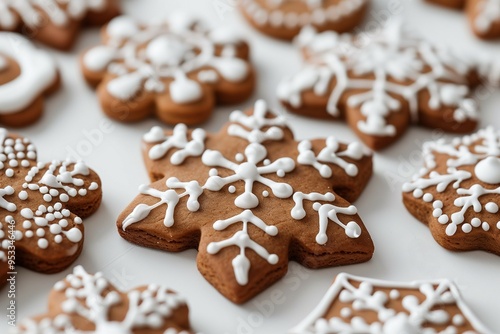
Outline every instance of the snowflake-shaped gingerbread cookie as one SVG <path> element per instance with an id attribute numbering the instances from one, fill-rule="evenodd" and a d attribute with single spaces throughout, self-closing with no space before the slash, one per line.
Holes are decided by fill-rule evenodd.
<path id="1" fill-rule="evenodd" d="M 28 125 L 36 121 L 42 115 L 44 102 L 44 97 L 58 89 L 60 83 L 58 70 L 54 60 L 47 52 L 38 49 L 27 39 L 16 33 L 0 32 L 0 124 L 11 126 L 21 126 Z"/>
<path id="2" fill-rule="evenodd" d="M 284 119 L 269 112 L 265 102 L 260 99 L 249 113 L 236 111 L 231 114 L 229 123 L 217 134 L 209 134 L 200 128 L 190 132 L 184 125 L 177 125 L 173 132 L 165 132 L 156 126 L 144 136 L 144 156 L 153 184 L 139 186 L 140 194 L 119 217 L 117 223 L 119 232 L 125 239 L 143 246 L 177 252 L 191 248 L 198 249 L 198 268 L 208 281 L 226 297 L 236 303 L 245 302 L 287 274 L 288 260 L 294 260 L 308 267 L 315 268 L 360 263 L 370 259 L 373 252 L 373 243 L 354 206 L 349 204 L 360 195 L 372 173 L 371 155 L 360 143 L 343 144 L 334 137 L 296 142 Z"/>
<path id="3" fill-rule="evenodd" d="M 188 315 L 188 308 L 184 299 L 174 292 L 161 286 L 152 284 L 134 289 L 126 293 L 117 290 L 101 273 L 89 274 L 81 266 L 77 266 L 65 279 L 55 284 L 49 297 L 49 310 L 47 314 L 24 320 L 14 334 L 91 334 L 137 334 L 141 333 L 160 334 L 192 334 L 190 327 Z"/>
<path id="4" fill-rule="evenodd" d="M 428 1 L 453 8 L 465 8 L 470 26 L 473 32 L 479 37 L 485 39 L 492 39 L 500 37 L 500 0 L 426 0 Z"/>
<path id="5" fill-rule="evenodd" d="M 13 32 L 18 31 L 26 32 L 26 35 L 48 45 L 59 49 L 66 50 L 71 49 L 82 26 L 87 25 L 101 25 L 108 21 L 113 17 L 119 14 L 119 0 L 0 0 L 0 30 Z"/>
<path id="6" fill-rule="evenodd" d="M 456 285 L 450 281 L 445 279 L 433 281 L 420 281 L 401 283 L 365 278 L 342 273 L 337 276 L 333 284 L 320 303 L 302 322 L 288 333 L 293 334 L 425 334 L 492 334 L 474 315 L 462 298 Z"/>
<path id="7" fill-rule="evenodd" d="M 339 32 L 346 32 L 351 30 L 361 22 L 364 16 L 370 0 L 240 0 L 240 7 L 243 14 L 250 23 L 261 32 L 274 37 L 289 40 L 296 36 L 304 26 L 312 26 L 321 31 L 333 30 Z"/>
<path id="8" fill-rule="evenodd" d="M 143 119 L 153 114 L 164 122 L 172 124 L 182 123 L 193 124 L 202 122 L 210 116 L 216 104 L 238 103 L 246 99 L 253 91 L 255 83 L 253 68 L 249 61 L 249 46 L 233 31 L 224 27 L 208 29 L 194 17 L 186 13 L 178 12 L 170 15 L 168 19 L 154 23 L 142 24 L 128 17 L 119 17 L 112 20 L 103 31 L 104 39 L 103 44 L 93 48 L 84 53 L 81 59 L 82 71 L 87 81 L 97 87 L 97 93 L 104 112 L 110 117 L 120 121 L 131 122 Z"/>
<path id="9" fill-rule="evenodd" d="M 451 250 L 460 251 L 475 250 L 480 249 L 500 255 L 500 219 L 499 215 L 500 195 L 500 131 L 490 127 L 474 134 L 448 142 L 443 139 L 438 141 L 425 144 L 423 150 L 425 166 L 419 174 L 414 177 L 412 181 L 403 185 L 404 197 L 404 202 L 409 211 L 418 219 L 428 225 L 435 239 L 444 247 Z"/>
<path id="10" fill-rule="evenodd" d="M 346 34 L 340 35 L 333 32 L 316 33 L 313 29 L 308 28 L 303 30 L 297 41 L 305 55 L 306 63 L 300 72 L 284 79 L 278 87 L 278 96 L 284 106 L 294 112 L 314 117 L 341 119 L 345 119 L 361 139 L 369 146 L 375 149 L 381 149 L 393 143 L 402 136 L 411 123 L 452 132 L 465 133 L 473 131 L 477 124 L 478 111 L 475 102 L 470 98 L 472 86 L 476 84 L 478 70 L 474 64 L 455 55 L 440 47 L 414 36 L 406 30 L 400 20 L 393 19 L 383 29 L 369 34 L 368 38 Z"/>
<path id="11" fill-rule="evenodd" d="M 29 139 L 20 137 L 0 128 L 0 284 L 5 283 L 8 272 L 14 272 L 17 265 L 45 273 L 54 273 L 67 268 L 80 254 L 83 244 L 83 226 L 81 217 L 87 217 L 96 211 L 100 204 L 102 195 L 100 179 L 97 174 L 87 167 L 84 162 L 54 161 L 47 163 L 37 162 L 37 155 L 35 147 Z"/>

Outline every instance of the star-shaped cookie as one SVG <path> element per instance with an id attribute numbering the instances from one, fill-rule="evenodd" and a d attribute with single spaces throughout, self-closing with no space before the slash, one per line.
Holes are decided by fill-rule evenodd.
<path id="1" fill-rule="evenodd" d="M 374 250 L 372 241 L 352 202 L 360 196 L 372 174 L 372 155 L 359 143 L 344 144 L 333 136 L 323 139 L 296 141 L 282 116 L 277 116 L 269 111 L 265 102 L 260 99 L 247 114 L 237 110 L 231 114 L 230 121 L 219 133 L 209 134 L 200 128 L 190 132 L 184 125 L 177 125 L 171 133 L 156 127 L 144 136 L 144 159 L 153 184 L 139 186 L 140 193 L 118 218 L 117 225 L 120 235 L 127 240 L 143 246 L 176 252 L 191 248 L 198 249 L 197 267 L 207 280 L 226 297 L 236 303 L 243 303 L 268 287 L 286 274 L 289 260 L 294 260 L 310 268 L 318 268 L 351 264 L 369 261 Z"/>
<path id="2" fill-rule="evenodd" d="M 472 88 L 477 84 L 479 68 L 473 62 L 458 56 L 441 47 L 415 36 L 406 30 L 400 19 L 392 19 L 383 29 L 362 35 L 339 34 L 332 32 L 317 33 L 311 28 L 304 29 L 296 41 L 305 55 L 305 65 L 299 72 L 284 79 L 278 87 L 278 96 L 283 105 L 291 111 L 311 117 L 341 119 L 345 121 L 367 145 L 376 150 L 381 149 L 397 141 L 407 130 L 411 123 L 457 133 L 473 132 L 477 124 L 478 111 L 475 101 L 471 98 Z"/>
<path id="3" fill-rule="evenodd" d="M 89 274 L 81 266 L 77 266 L 65 279 L 55 284 L 49 296 L 49 309 L 47 313 L 31 319 L 24 320 L 17 329 L 16 334 L 38 334 L 42 333 L 59 334 L 174 334 L 191 334 L 188 315 L 188 308 L 184 299 L 173 291 L 154 284 L 133 289 L 127 292 L 122 292 L 116 289 L 101 273 Z"/>
<path id="4" fill-rule="evenodd" d="M 288 333 L 293 334 L 345 334 L 349 333 L 372 334 L 493 334 L 474 315 L 462 298 L 458 289 L 454 283 L 445 279 L 430 281 L 417 281 L 405 283 L 393 282 L 355 276 L 343 273 L 336 277 L 335 281 L 320 303 L 302 322 Z"/>

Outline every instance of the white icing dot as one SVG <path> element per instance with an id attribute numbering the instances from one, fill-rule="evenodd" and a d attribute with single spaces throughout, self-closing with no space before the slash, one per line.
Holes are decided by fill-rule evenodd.
<path id="1" fill-rule="evenodd" d="M 452 320 L 452 324 L 455 326 L 463 326 L 465 323 L 464 318 L 461 314 L 457 314 L 453 316 Z"/>
<path id="2" fill-rule="evenodd" d="M 400 294 L 398 290 L 394 289 L 390 291 L 389 296 L 391 299 L 395 300 L 400 298 Z"/>
<path id="3" fill-rule="evenodd" d="M 239 153 L 235 155 L 235 160 L 238 162 L 242 162 L 244 159 L 244 155 L 240 153 Z"/>
<path id="4" fill-rule="evenodd" d="M 83 221 L 82 220 L 80 217 L 75 217 L 74 219 L 74 223 L 77 224 L 82 224 Z"/>
<path id="5" fill-rule="evenodd" d="M 285 171 L 281 169 L 277 171 L 277 176 L 282 177 L 286 176 L 285 175 Z"/>
<path id="6" fill-rule="evenodd" d="M 59 199 L 63 202 L 68 202 L 69 200 L 69 196 L 66 194 L 61 194 L 59 197 Z"/>
<path id="7" fill-rule="evenodd" d="M 477 228 L 477 227 L 481 226 L 481 222 L 482 223 L 480 219 L 478 218 L 474 218 L 471 220 L 471 224 L 472 226 Z"/>
<path id="8" fill-rule="evenodd" d="M 81 196 L 85 196 L 87 194 L 87 190 L 85 189 L 80 189 L 78 192 L 79 195 Z"/>
<path id="9" fill-rule="evenodd" d="M 436 209 L 442 209 L 443 207 L 443 202 L 439 200 L 435 201 L 434 200 L 433 207 Z"/>
<path id="10" fill-rule="evenodd" d="M 28 229 L 31 228 L 32 224 L 30 221 L 26 220 L 23 222 L 23 227 L 24 229 Z"/>
<path id="11" fill-rule="evenodd" d="M 36 235 L 39 237 L 41 237 L 45 236 L 45 232 L 43 228 L 38 228 L 36 231 Z"/>
<path id="12" fill-rule="evenodd" d="M 499 211 L 499 207 L 496 203 L 492 202 L 490 202 L 486 204 L 485 207 L 486 210 L 491 213 L 497 213 Z"/>
<path id="13" fill-rule="evenodd" d="M 5 175 L 10 178 L 14 176 L 14 172 L 13 170 L 9 168 L 9 170 L 8 168 L 5 172 Z"/>
<path id="14" fill-rule="evenodd" d="M 29 230 L 31 231 L 27 231 L 26 230 L 25 235 L 27 238 L 32 238 L 34 234 L 33 231 Z"/>
<path id="15" fill-rule="evenodd" d="M 433 195 L 429 193 L 427 193 L 423 196 L 423 200 L 426 202 L 430 202 L 433 201 Z"/>
<path id="16" fill-rule="evenodd" d="M 488 231 L 490 230 L 490 226 L 487 222 L 483 222 L 482 225 L 482 229 L 487 232 Z"/>
<path id="17" fill-rule="evenodd" d="M 46 193 L 43 197 L 44 201 L 49 202 L 51 202 L 53 198 L 52 197 L 51 195 L 47 194 Z"/>
<path id="18" fill-rule="evenodd" d="M 50 232 L 53 234 L 60 234 L 62 230 L 60 225 L 56 224 L 52 224 L 51 226 L 50 224 Z"/>
<path id="19" fill-rule="evenodd" d="M 18 196 L 19 198 L 19 199 L 23 200 L 23 201 L 28 199 L 28 193 L 25 191 L 21 191 Z"/>
<path id="20" fill-rule="evenodd" d="M 65 219 L 61 219 L 58 224 L 63 228 L 67 227 L 68 225 L 68 221 Z"/>
<path id="21" fill-rule="evenodd" d="M 217 169 L 213 168 L 211 170 L 210 168 L 209 175 L 210 176 L 217 176 L 218 174 L 218 173 Z"/>
<path id="22" fill-rule="evenodd" d="M 442 210 L 438 208 L 439 209 L 435 209 L 433 212 L 433 216 L 436 218 L 440 217 L 442 214 Z"/>
<path id="23" fill-rule="evenodd" d="M 228 190 L 230 193 L 235 193 L 236 189 L 234 186 L 230 186 L 229 185 Z"/>
<path id="24" fill-rule="evenodd" d="M 343 318 L 349 318 L 352 314 L 352 310 L 347 307 L 345 307 L 341 309 L 340 314 Z"/>
<path id="25" fill-rule="evenodd" d="M 57 235 L 54 237 L 54 241 L 59 244 L 60 243 L 64 240 L 63 239 L 61 235 Z"/>
<path id="26" fill-rule="evenodd" d="M 413 195 L 415 198 L 419 198 L 423 196 L 423 191 L 420 189 L 415 189 L 413 193 Z"/>
<path id="27" fill-rule="evenodd" d="M 268 197 L 269 196 L 269 192 L 265 190 L 262 192 L 263 197 Z"/>
<path id="28" fill-rule="evenodd" d="M 42 186 L 43 187 L 40 187 L 39 191 L 41 192 L 39 193 L 46 194 L 47 194 L 49 190 L 48 187 Z"/>
<path id="29" fill-rule="evenodd" d="M 462 231 L 465 233 L 470 233 L 472 230 L 472 226 L 470 224 L 466 223 L 462 225 Z"/>
<path id="30" fill-rule="evenodd" d="M 447 224 L 449 221 L 449 217 L 447 215 L 443 215 L 438 218 L 438 222 L 441 224 Z"/>
<path id="31" fill-rule="evenodd" d="M 38 247 L 42 249 L 46 249 L 47 248 L 49 243 L 48 242 L 46 239 L 42 238 L 38 240 Z"/>
<path id="32" fill-rule="evenodd" d="M 499 222 L 498 221 L 496 225 L 497 229 L 499 229 L 500 231 L 500 221 Z"/>

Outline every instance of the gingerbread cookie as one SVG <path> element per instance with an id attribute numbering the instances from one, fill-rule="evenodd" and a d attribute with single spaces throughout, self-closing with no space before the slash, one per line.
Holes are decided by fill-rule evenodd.
<path id="1" fill-rule="evenodd" d="M 322 31 L 332 30 L 340 33 L 350 31 L 360 23 L 364 17 L 368 6 L 369 0 L 240 0 L 240 7 L 243 14 L 248 21 L 257 29 L 263 33 L 281 39 L 290 40 L 297 35 L 304 26 L 314 26 L 317 30 Z"/>
<path id="2" fill-rule="evenodd" d="M 345 119 L 355 132 L 367 145 L 376 150 L 381 149 L 393 143 L 404 134 L 411 123 L 458 133 L 465 133 L 473 131 L 477 124 L 478 111 L 475 102 L 470 97 L 472 88 L 478 81 L 478 69 L 473 63 L 463 59 L 408 32 L 399 20 L 391 20 L 383 30 L 369 34 L 367 38 L 346 34 L 340 35 L 333 32 L 317 33 L 311 29 L 304 29 L 296 41 L 305 55 L 306 64 L 298 73 L 284 79 L 278 87 L 278 97 L 286 108 L 296 113 L 319 118 Z"/>
<path id="3" fill-rule="evenodd" d="M 368 261 L 373 255 L 373 243 L 354 206 L 349 203 L 358 198 L 372 175 L 372 156 L 359 143 L 343 144 L 334 137 L 296 142 L 284 119 L 269 112 L 265 102 L 260 99 L 249 113 L 236 111 L 231 114 L 229 123 L 217 134 L 209 134 L 200 128 L 190 132 L 185 125 L 177 125 L 173 132 L 165 132 L 157 126 L 144 136 L 144 158 L 153 184 L 139 186 L 140 194 L 118 218 L 117 225 L 120 235 L 129 241 L 143 246 L 176 252 L 191 248 L 198 249 L 197 265 L 201 273 L 222 294 L 235 303 L 243 303 L 286 275 L 289 260 L 294 260 L 310 268 L 344 265 Z"/>
<path id="4" fill-rule="evenodd" d="M 28 36 L 48 45 L 63 50 L 67 50 L 71 48 L 82 26 L 87 25 L 101 25 L 107 22 L 112 18 L 119 14 L 118 0 L 4 0 L 0 0 L 0 30 L 4 31 L 21 32 L 25 32 Z"/>
<path id="5" fill-rule="evenodd" d="M 475 35 L 484 39 L 494 39 L 500 37 L 500 0 L 426 0 L 434 3 L 448 7 L 461 9 L 465 7 L 466 12 L 470 26 Z"/>
<path id="6" fill-rule="evenodd" d="M 255 86 L 254 72 L 249 60 L 249 46 L 232 31 L 226 28 L 208 29 L 198 20 L 185 13 L 175 13 L 167 20 L 151 24 L 141 24 L 128 17 L 120 17 L 111 21 L 103 31 L 103 44 L 87 51 L 81 58 L 81 67 L 86 80 L 96 88 L 103 111 L 110 117 L 119 121 L 130 122 L 141 120 L 153 114 L 166 123 L 175 124 L 179 123 L 194 124 L 205 121 L 211 114 L 215 104 L 228 104 L 241 102 L 250 96 Z"/>
<path id="7" fill-rule="evenodd" d="M 0 124 L 14 127 L 27 125 L 31 124 L 40 118 L 43 111 L 44 97 L 52 93 L 59 88 L 60 79 L 57 67 L 54 60 L 49 54 L 44 51 L 36 49 L 34 45 L 27 39 L 16 33 L 0 32 Z"/>
<path id="8" fill-rule="evenodd" d="M 8 272 L 14 272 L 17 265 L 42 273 L 55 273 L 68 267 L 80 254 L 83 244 L 83 226 L 81 217 L 87 217 L 96 211 L 100 204 L 102 195 L 101 182 L 97 174 L 86 166 L 84 162 L 54 161 L 47 163 L 37 162 L 37 155 L 35 147 L 29 139 L 20 137 L 0 128 L 0 284 L 4 284 Z"/>
<path id="9" fill-rule="evenodd" d="M 480 131 L 475 134 L 454 140 L 450 143 L 442 140 L 425 144 L 423 150 L 425 166 L 419 174 L 403 186 L 403 198 L 405 206 L 416 218 L 428 225 L 436 241 L 445 248 L 456 251 L 483 250 L 500 255 L 500 220 L 499 216 L 500 194 L 500 132 L 491 127 Z"/>
<path id="10" fill-rule="evenodd" d="M 118 290 L 100 273 L 92 275 L 87 273 L 82 266 L 77 266 L 65 279 L 55 284 L 49 297 L 49 309 L 48 313 L 23 321 L 16 334 L 37 334 L 41 333 L 62 334 L 98 333 L 107 334 L 137 334 L 141 333 L 156 334 L 191 334 L 188 313 L 188 308 L 184 299 L 173 291 L 154 284 L 137 288 L 125 293 Z"/>
<path id="11" fill-rule="evenodd" d="M 421 334 L 425 333 L 434 334 L 493 334 L 474 315 L 462 298 L 456 285 L 450 281 L 445 279 L 433 281 L 417 281 L 406 283 L 399 283 L 360 277 L 342 273 L 336 277 L 335 281 L 318 306 L 297 326 L 288 333 L 293 334 L 345 334 L 349 333 L 372 334 Z"/>

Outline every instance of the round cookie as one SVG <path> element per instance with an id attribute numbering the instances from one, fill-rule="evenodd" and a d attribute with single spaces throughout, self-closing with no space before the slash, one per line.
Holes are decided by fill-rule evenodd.
<path id="1" fill-rule="evenodd" d="M 4 0 L 0 0 L 0 30 L 26 33 L 29 37 L 55 48 L 66 50 L 71 49 L 82 26 L 87 25 L 102 25 L 114 17 L 119 14 L 119 0 Z"/>
<path id="2" fill-rule="evenodd" d="M 60 84 L 60 78 L 55 61 L 47 52 L 38 49 L 27 39 L 16 33 L 0 32 L 0 124 L 15 127 L 28 125 L 33 123 L 41 117 L 43 110 L 43 104 L 44 97 L 52 93 L 58 89 Z"/>
<path id="3" fill-rule="evenodd" d="M 300 31 L 305 26 L 313 26 L 319 31 L 333 30 L 339 32 L 346 32 L 351 30 L 359 24 L 363 19 L 370 0 L 240 0 L 239 2 L 241 11 L 250 24 L 263 33 L 273 37 L 288 40 L 293 39 Z"/>
<path id="4" fill-rule="evenodd" d="M 201 123 L 210 117 L 216 104 L 231 104 L 240 102 L 246 99 L 252 94 L 255 84 L 255 77 L 253 68 L 249 61 L 249 45 L 233 32 L 222 27 L 215 29 L 208 29 L 197 19 L 185 13 L 170 14 L 169 19 L 156 24 L 141 24 L 128 17 L 119 17 L 112 20 L 103 30 L 103 44 L 93 48 L 84 53 L 81 58 L 81 66 L 83 74 L 88 83 L 97 87 L 97 93 L 103 110 L 109 117 L 122 122 L 136 122 L 154 114 L 164 123 L 175 124 L 179 123 L 192 124 Z"/>
<path id="5" fill-rule="evenodd" d="M 142 246 L 173 252 L 194 248 L 198 250 L 197 264 L 200 272 L 220 293 L 235 303 L 244 303 L 286 275 L 289 260 L 294 260 L 309 268 L 320 268 L 365 262 L 372 258 L 374 247 L 370 236 L 354 206 L 350 203 L 359 197 L 372 175 L 372 154 L 359 143 L 346 144 L 333 137 L 296 142 L 284 118 L 271 113 L 261 99 L 246 113 L 238 111 L 231 113 L 230 120 L 219 133 L 210 134 L 201 129 L 190 131 L 182 124 L 167 132 L 156 126 L 143 137 L 143 156 L 153 184 L 139 186 L 140 193 L 117 219 L 118 231 L 124 239 Z"/>
<path id="6" fill-rule="evenodd" d="M 500 131 L 490 127 L 469 136 L 458 138 L 450 142 L 443 140 L 426 143 L 423 148 L 424 168 L 409 182 L 403 185 L 403 201 L 409 212 L 419 220 L 429 226 L 433 236 L 438 243 L 449 250 L 458 251 L 483 250 L 500 256 L 500 220 L 499 216 L 500 194 Z"/>
<path id="7" fill-rule="evenodd" d="M 189 311 L 184 298 L 169 289 L 153 284 L 136 288 L 126 292 L 122 292 L 115 288 L 108 279 L 104 277 L 102 273 L 90 274 L 86 272 L 82 266 L 77 266 L 65 279 L 56 283 L 49 296 L 49 308 L 46 314 L 23 320 L 19 325 L 14 333 L 19 334 L 31 334 L 46 333 L 56 334 L 83 333 L 110 334 L 138 334 L 142 333 L 155 334 L 194 334 L 190 329 L 189 318 Z"/>

